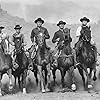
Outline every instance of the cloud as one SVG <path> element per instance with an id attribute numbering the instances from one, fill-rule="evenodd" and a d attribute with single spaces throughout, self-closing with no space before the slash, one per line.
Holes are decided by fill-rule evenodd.
<path id="1" fill-rule="evenodd" d="M 32 4 L 37 5 L 41 4 L 41 0 L 0 0 L 0 2 L 12 3 L 16 3 L 25 4 L 25 5 L 27 4 L 34 5 Z"/>
<path id="2" fill-rule="evenodd" d="M 1 1 L 4 3 L 3 6 L 3 8 L 9 12 L 11 13 L 9 14 L 15 15 L 20 17 L 24 17 L 27 21 L 32 21 L 36 19 L 38 17 L 43 17 L 46 21 L 47 22 L 55 23 L 59 20 L 64 20 L 68 22 L 69 23 L 78 22 L 79 18 L 83 16 L 87 16 L 92 19 L 92 20 L 97 21 L 97 19 L 98 19 L 100 15 L 99 12 L 100 12 L 94 5 L 98 3 L 96 2 L 100 2 L 97 0 L 95 0 L 95 4 L 93 5 L 94 0 L 83 0 L 85 1 L 79 0 L 0 0 Z M 91 7 L 87 6 L 90 5 L 93 7 Z"/>

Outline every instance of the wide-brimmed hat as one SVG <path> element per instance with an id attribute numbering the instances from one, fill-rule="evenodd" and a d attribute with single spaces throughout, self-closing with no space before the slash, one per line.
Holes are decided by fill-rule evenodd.
<path id="1" fill-rule="evenodd" d="M 19 25 L 17 25 L 13 28 L 16 29 L 20 29 L 23 28 Z"/>
<path id="2" fill-rule="evenodd" d="M 80 19 L 81 22 L 85 21 L 90 22 L 90 19 L 86 18 L 88 17 L 84 17 Z"/>
<path id="3" fill-rule="evenodd" d="M 38 18 L 33 22 L 37 23 L 38 21 L 42 22 L 43 25 L 44 21 L 42 18 Z"/>
<path id="4" fill-rule="evenodd" d="M 62 21 L 58 21 L 60 22 L 56 25 L 58 26 L 62 24 L 64 24 L 65 26 L 66 22 Z"/>
<path id="5" fill-rule="evenodd" d="M 0 26 L 0 29 L 4 29 L 4 26 Z"/>

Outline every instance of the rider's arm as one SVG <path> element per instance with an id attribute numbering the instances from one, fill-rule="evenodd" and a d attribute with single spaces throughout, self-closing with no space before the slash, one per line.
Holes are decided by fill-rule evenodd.
<path id="1" fill-rule="evenodd" d="M 45 39 L 49 39 L 50 37 L 50 36 L 47 29 L 45 29 L 44 33 L 45 35 Z"/>
<path id="2" fill-rule="evenodd" d="M 52 40 L 53 43 L 56 43 L 58 38 L 58 33 L 56 31 Z"/>
<path id="3" fill-rule="evenodd" d="M 94 42 L 94 37 L 91 31 L 91 43 L 92 45 L 96 45 L 95 40 Z"/>
<path id="4" fill-rule="evenodd" d="M 27 45 L 27 41 L 26 43 L 25 38 L 23 34 L 22 34 L 23 46 L 26 46 Z"/>
<path id="5" fill-rule="evenodd" d="M 3 32 L 2 39 L 8 39 L 9 36 L 4 33 Z"/>
<path id="6" fill-rule="evenodd" d="M 14 46 L 15 45 L 14 41 L 14 37 L 12 36 L 13 37 L 9 38 L 9 41 L 10 45 Z"/>
<path id="7" fill-rule="evenodd" d="M 34 39 L 35 35 L 34 30 L 33 29 L 31 33 L 31 37 L 30 37 L 32 42 L 33 44 L 35 40 Z"/>
<path id="8" fill-rule="evenodd" d="M 81 26 L 79 26 L 76 31 L 76 43 L 78 41 L 81 34 L 80 32 L 81 30 Z"/>

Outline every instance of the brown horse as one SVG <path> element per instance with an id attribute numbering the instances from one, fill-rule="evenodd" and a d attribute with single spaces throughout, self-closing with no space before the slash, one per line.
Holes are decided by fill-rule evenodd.
<path id="1" fill-rule="evenodd" d="M 80 51 L 79 49 L 79 54 L 77 56 L 77 61 L 81 64 L 77 66 L 80 74 L 82 77 L 83 82 L 84 86 L 84 88 L 88 88 L 88 90 L 91 90 L 93 86 L 91 85 L 92 77 L 91 78 L 92 74 L 92 70 L 94 73 L 93 79 L 95 82 L 97 78 L 96 75 L 96 63 L 95 58 L 96 60 L 95 55 L 95 53 L 94 48 L 93 50 L 91 43 L 90 45 L 91 38 L 90 33 L 91 35 L 91 31 L 87 30 L 83 31 L 85 30 L 82 31 L 83 35 L 83 36 L 81 40 L 82 44 Z M 85 71 L 87 78 L 87 84 L 86 84 L 84 75 L 84 71 Z M 89 73 L 87 69 L 91 70 L 89 71 Z"/>
<path id="2" fill-rule="evenodd" d="M 3 40 L 0 44 L 0 96 L 2 96 L 1 89 L 2 85 L 1 81 L 3 74 L 7 73 L 9 77 L 9 89 L 12 89 L 13 88 L 12 81 L 12 66 L 13 68 L 12 60 L 11 56 L 9 54 L 5 54 L 3 46 Z"/>
<path id="3" fill-rule="evenodd" d="M 24 50 L 24 46 L 22 44 L 21 38 L 19 37 L 15 39 L 15 49 L 14 53 L 16 57 L 15 61 L 18 65 L 18 67 L 12 68 L 12 74 L 14 75 L 15 79 L 15 83 L 16 85 L 16 80 L 17 76 L 18 78 L 19 87 L 22 88 L 23 94 L 26 94 L 26 82 L 27 72 L 29 64 L 29 60 L 27 56 L 26 55 L 25 51 Z M 21 80 L 19 79 L 22 78 Z"/>
<path id="4" fill-rule="evenodd" d="M 39 80 L 40 86 L 42 90 L 43 93 L 47 91 L 50 91 L 48 87 L 50 84 L 50 74 L 51 76 L 50 71 L 50 55 L 49 51 L 46 47 L 46 44 L 44 43 L 45 39 L 45 34 L 41 33 L 38 33 L 36 39 L 37 37 L 37 40 L 38 48 L 36 52 L 35 63 L 37 66 L 37 68 L 39 76 Z"/>
<path id="5" fill-rule="evenodd" d="M 68 72 L 69 70 L 72 80 L 73 83 L 72 86 L 73 89 L 73 86 L 76 87 L 74 80 L 74 57 L 72 53 L 72 49 L 70 43 L 72 40 L 69 39 L 71 38 L 70 35 L 64 35 L 64 42 L 63 40 L 61 44 L 63 44 L 61 48 L 62 48 L 60 56 L 56 59 L 55 57 L 54 60 L 55 62 L 53 63 L 56 63 L 51 65 L 56 65 L 51 67 L 53 68 L 52 71 L 54 81 L 54 85 L 55 83 L 56 75 L 55 74 L 57 69 L 59 69 L 61 73 L 61 76 L 62 88 L 64 87 L 64 78 L 67 70 Z M 70 28 L 69 31 L 70 33 Z"/>

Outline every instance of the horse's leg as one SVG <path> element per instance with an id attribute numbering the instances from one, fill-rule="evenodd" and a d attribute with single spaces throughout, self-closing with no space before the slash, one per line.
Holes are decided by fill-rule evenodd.
<path id="1" fill-rule="evenodd" d="M 64 71 L 66 71 L 62 68 L 60 68 L 61 76 L 61 78 L 62 88 L 64 88 Z"/>
<path id="2" fill-rule="evenodd" d="M 91 78 L 89 76 L 88 70 L 87 69 L 86 67 L 83 68 L 86 68 L 86 69 L 84 69 L 85 73 L 86 73 L 87 81 L 87 86 L 88 92 L 92 87 L 91 82 Z"/>
<path id="3" fill-rule="evenodd" d="M 46 68 L 45 71 L 45 84 L 47 84 L 48 79 L 47 78 L 48 72 Z"/>
<path id="4" fill-rule="evenodd" d="M 50 88 L 51 79 L 50 81 L 51 74 L 50 69 L 50 63 L 47 67 L 47 72 L 45 73 L 47 73 L 45 77 L 46 77 L 47 81 L 46 87 L 46 91 L 50 91 L 49 87 Z M 48 76 L 48 80 L 47 78 Z"/>
<path id="5" fill-rule="evenodd" d="M 19 89 L 21 89 L 21 85 L 20 74 L 18 77 L 18 81 Z"/>
<path id="6" fill-rule="evenodd" d="M 34 74 L 36 81 L 37 87 L 38 85 L 38 79 L 37 75 L 38 73 L 35 69 Z"/>
<path id="7" fill-rule="evenodd" d="M 93 70 L 94 72 L 93 81 L 96 81 L 97 80 L 96 71 L 97 73 L 96 66 Z"/>
<path id="8" fill-rule="evenodd" d="M 74 67 L 73 65 L 70 69 L 70 73 L 72 81 L 72 83 L 71 87 L 74 92 L 76 89 L 75 81 L 74 72 Z"/>
<path id="9" fill-rule="evenodd" d="M 37 67 L 39 72 L 39 78 L 40 88 L 42 89 L 42 93 L 43 93 L 47 92 L 45 90 L 44 83 L 44 79 L 42 71 L 43 73 L 42 68 L 42 66 L 38 65 Z"/>
<path id="10" fill-rule="evenodd" d="M 22 82 L 23 94 L 24 94 L 28 93 L 26 91 L 26 80 L 27 74 L 27 70 L 24 70 L 23 74 L 22 75 Z"/>
<path id="11" fill-rule="evenodd" d="M 1 92 L 2 85 L 2 81 L 1 83 L 2 78 L 2 74 L 0 72 L 0 96 L 2 96 L 2 90 Z"/>
<path id="12" fill-rule="evenodd" d="M 14 76 L 15 80 L 14 84 L 16 88 L 17 85 L 16 82 L 17 78 L 18 77 Z"/>
<path id="13" fill-rule="evenodd" d="M 94 69 L 90 68 L 89 78 L 93 77 L 92 76 L 92 70 Z"/>
<path id="14" fill-rule="evenodd" d="M 82 68 L 78 67 L 78 70 L 82 78 L 84 87 L 85 89 L 85 80 L 84 73 Z"/>
<path id="15" fill-rule="evenodd" d="M 13 86 L 12 81 L 12 69 L 10 69 L 8 70 L 9 82 L 9 90 L 12 90 Z"/>
<path id="16" fill-rule="evenodd" d="M 56 82 L 56 80 L 55 82 L 56 76 L 56 70 L 55 67 L 52 71 L 54 83 L 54 87 Z"/>

